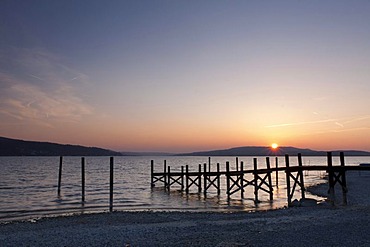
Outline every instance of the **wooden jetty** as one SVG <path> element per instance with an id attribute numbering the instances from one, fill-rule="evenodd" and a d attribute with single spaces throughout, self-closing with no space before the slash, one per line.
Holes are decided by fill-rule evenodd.
<path id="1" fill-rule="evenodd" d="M 208 163 L 199 164 L 197 171 L 190 171 L 188 165 L 181 167 L 180 171 L 173 171 L 164 160 L 162 172 L 154 172 L 154 161 L 151 159 L 151 186 L 154 187 L 158 184 L 163 184 L 163 188 L 167 191 L 170 191 L 172 187 L 180 188 L 182 192 L 188 194 L 192 191 L 196 190 L 199 195 L 203 194 L 205 199 L 211 190 L 216 191 L 218 196 L 221 196 L 222 186 L 225 186 L 224 190 L 226 191 L 227 199 L 230 200 L 232 195 L 239 193 L 243 200 L 247 188 L 251 188 L 254 195 L 253 199 L 256 204 L 260 202 L 259 192 L 267 193 L 269 197 L 269 201 L 273 201 L 273 188 L 272 177 L 275 172 L 276 186 L 278 188 L 278 172 L 285 172 L 285 176 L 286 190 L 288 205 L 292 205 L 292 200 L 296 192 L 300 189 L 300 198 L 305 198 L 305 188 L 303 171 L 324 171 L 329 175 L 327 176 L 329 185 L 328 198 L 334 205 L 335 197 L 335 193 L 334 188 L 336 184 L 340 185 L 342 189 L 343 205 L 347 204 L 347 193 L 346 172 L 352 170 L 361 171 L 366 170 L 370 171 L 370 165 L 350 166 L 346 166 L 343 151 L 340 155 L 340 165 L 333 166 L 332 156 L 332 152 L 327 152 L 327 166 L 314 166 L 316 165 L 303 166 L 301 153 L 297 155 L 299 165 L 291 166 L 289 155 L 285 155 L 285 166 L 279 167 L 277 158 L 275 158 L 275 167 L 271 167 L 270 158 L 266 156 L 265 166 L 263 169 L 258 163 L 257 157 L 253 159 L 253 169 L 245 169 L 245 164 L 237 158 L 235 167 L 231 168 L 230 163 L 226 161 L 225 170 L 221 170 L 220 163 L 216 163 L 216 169 L 211 170 L 211 158 L 208 159 Z M 114 158 L 110 156 L 109 169 L 109 211 L 113 212 L 114 201 L 113 197 L 114 193 Z M 81 203 L 85 204 L 85 158 L 81 157 Z M 59 158 L 59 168 L 57 192 L 59 197 L 61 193 L 62 179 L 63 157 Z"/>
<path id="2" fill-rule="evenodd" d="M 181 167 L 181 171 L 172 171 L 170 166 L 168 166 L 164 160 L 163 172 L 154 172 L 154 161 L 151 159 L 151 186 L 154 187 L 159 183 L 163 183 L 164 190 L 170 191 L 172 185 L 179 185 L 181 191 L 188 194 L 191 187 L 195 187 L 200 195 L 203 192 L 205 198 L 208 192 L 212 188 L 216 189 L 219 196 L 221 192 L 221 185 L 220 181 L 222 176 L 226 181 L 226 193 L 228 200 L 232 194 L 239 192 L 241 198 L 244 198 L 245 191 L 248 186 L 253 188 L 254 200 L 257 204 L 259 201 L 259 191 L 267 193 L 271 202 L 273 199 L 273 187 L 271 175 L 275 172 L 276 176 L 276 186 L 278 186 L 278 172 L 285 172 L 286 176 L 285 178 L 287 194 L 287 199 L 288 205 L 292 205 L 292 200 L 295 193 L 299 188 L 301 192 L 299 196 L 301 199 L 305 199 L 305 188 L 303 171 L 325 171 L 328 175 L 328 181 L 329 187 L 328 194 L 328 198 L 334 205 L 335 193 L 334 188 L 337 183 L 341 186 L 343 197 L 343 204 L 347 205 L 347 194 L 346 171 L 353 170 L 370 170 L 370 166 L 345 166 L 344 152 L 340 153 L 340 166 L 333 166 L 332 153 L 328 151 L 327 156 L 327 166 L 314 166 L 316 165 L 303 166 L 302 159 L 302 155 L 298 153 L 298 165 L 290 166 L 290 159 L 289 155 L 285 155 L 285 167 L 278 167 L 277 157 L 275 167 L 271 167 L 269 157 L 266 157 L 266 168 L 260 168 L 257 162 L 257 158 L 253 158 L 253 169 L 244 169 L 244 162 L 238 162 L 238 158 L 236 158 L 236 165 L 234 170 L 230 169 L 230 164 L 226 161 L 225 170 L 221 171 L 219 162 L 217 164 L 216 171 L 211 171 L 211 166 L 210 157 L 208 160 L 208 170 L 206 163 L 198 166 L 198 171 L 189 171 L 188 165 Z"/>

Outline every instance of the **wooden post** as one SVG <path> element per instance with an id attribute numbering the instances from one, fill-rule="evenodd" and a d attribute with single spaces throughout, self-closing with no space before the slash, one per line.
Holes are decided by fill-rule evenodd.
<path id="1" fill-rule="evenodd" d="M 342 168 L 343 166 L 342 177 L 342 187 L 343 203 L 345 205 L 347 205 L 347 192 L 346 175 L 346 171 L 344 169 L 345 165 L 344 154 L 343 152 L 340 152 L 340 163 Z"/>
<path id="2" fill-rule="evenodd" d="M 238 157 L 236 157 L 236 171 L 240 170 L 239 169 L 239 164 Z"/>
<path id="3" fill-rule="evenodd" d="M 154 172 L 154 160 L 151 160 L 151 186 L 152 188 L 155 187 L 154 182 L 154 174 L 153 176 Z"/>
<path id="4" fill-rule="evenodd" d="M 169 191 L 170 191 L 171 181 L 171 169 L 169 165 L 168 167 L 167 170 L 168 168 L 167 179 L 167 185 L 166 189 Z"/>
<path id="5" fill-rule="evenodd" d="M 278 169 L 277 171 L 278 167 L 278 157 L 275 157 L 275 161 L 276 171 L 276 187 L 278 187 Z"/>
<path id="6" fill-rule="evenodd" d="M 59 197 L 61 190 L 61 186 L 62 172 L 62 168 L 63 158 L 64 157 L 60 156 L 59 169 L 58 184 L 58 190 L 57 192 Z"/>
<path id="7" fill-rule="evenodd" d="M 220 186 L 220 165 L 221 164 L 217 163 L 217 193 L 219 196 L 221 191 Z"/>
<path id="8" fill-rule="evenodd" d="M 229 201 L 230 198 L 230 172 L 229 174 L 230 170 L 229 163 L 227 160 L 226 165 L 226 181 L 227 197 Z"/>
<path id="9" fill-rule="evenodd" d="M 204 163 L 204 168 L 203 166 L 204 170 L 203 168 L 204 172 L 203 176 L 204 184 L 204 197 L 206 197 L 207 189 L 207 174 L 206 176 L 207 169 L 206 171 L 207 167 L 207 165 L 208 164 Z"/>
<path id="10" fill-rule="evenodd" d="M 290 189 L 291 191 L 290 184 L 290 178 L 289 161 L 289 155 L 287 154 L 285 155 L 286 171 L 285 169 L 286 175 L 287 192 L 288 207 L 289 206 L 291 205 L 291 199 L 292 199 L 290 195 Z"/>
<path id="11" fill-rule="evenodd" d="M 110 198 L 109 203 L 110 201 L 109 211 L 112 212 L 113 210 L 113 178 L 114 168 L 113 163 L 114 165 L 114 161 L 113 157 L 110 157 Z"/>
<path id="12" fill-rule="evenodd" d="M 255 199 L 255 203 L 258 203 L 258 179 L 257 168 L 258 170 L 257 158 L 255 158 L 253 159 L 254 167 L 254 173 L 253 171 L 254 177 L 254 191 Z"/>
<path id="13" fill-rule="evenodd" d="M 240 183 L 241 197 L 243 200 L 244 196 L 244 175 L 243 170 L 244 166 L 243 168 L 244 165 L 242 160 L 240 163 L 240 172 L 241 170 L 240 179 Z"/>
<path id="14" fill-rule="evenodd" d="M 164 173 L 163 177 L 164 187 L 166 190 L 167 184 L 167 173 L 166 160 L 164 160 L 164 168 L 163 166 Z"/>
<path id="15" fill-rule="evenodd" d="M 304 185 L 303 168 L 302 157 L 301 153 L 298 153 L 298 164 L 299 168 L 298 173 L 300 177 L 301 197 L 303 199 L 305 199 L 305 189 Z"/>
<path id="16" fill-rule="evenodd" d="M 208 157 L 208 170 L 210 173 L 211 169 L 211 157 Z"/>
<path id="17" fill-rule="evenodd" d="M 184 166 L 181 166 L 181 191 L 185 190 L 184 189 Z"/>
<path id="18" fill-rule="evenodd" d="M 202 182 L 201 179 L 202 173 L 201 164 L 199 164 L 198 169 L 198 192 L 200 195 L 202 188 L 202 184 L 201 186 Z"/>
<path id="19" fill-rule="evenodd" d="M 186 194 L 190 193 L 189 192 L 189 167 L 190 166 L 186 165 L 186 174 L 185 178 L 187 179 L 185 179 L 186 185 Z"/>
<path id="20" fill-rule="evenodd" d="M 334 176 L 332 168 L 332 154 L 331 152 L 327 152 L 327 160 L 329 176 L 328 175 L 329 183 L 329 192 L 328 190 L 329 195 L 329 199 L 332 205 L 334 205 L 335 201 L 334 181 Z"/>
<path id="21" fill-rule="evenodd" d="M 268 172 L 267 176 L 268 176 L 269 189 L 270 201 L 274 200 L 273 199 L 273 190 L 272 185 L 271 170 L 270 161 L 269 157 L 266 157 L 266 164 Z"/>
<path id="22" fill-rule="evenodd" d="M 82 202 L 86 201 L 85 200 L 85 159 L 83 156 L 81 159 L 81 183 L 82 187 L 81 185 L 82 193 Z"/>

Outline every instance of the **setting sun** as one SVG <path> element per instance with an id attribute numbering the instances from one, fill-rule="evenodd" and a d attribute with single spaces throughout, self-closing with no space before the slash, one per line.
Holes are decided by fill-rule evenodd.
<path id="1" fill-rule="evenodd" d="M 273 149 L 277 149 L 278 148 L 278 144 L 277 143 L 273 143 L 272 145 L 271 143 L 271 148 Z"/>

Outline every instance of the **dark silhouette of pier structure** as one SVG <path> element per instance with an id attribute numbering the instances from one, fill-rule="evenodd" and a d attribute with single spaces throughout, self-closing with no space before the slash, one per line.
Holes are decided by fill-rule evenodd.
<path id="1" fill-rule="evenodd" d="M 297 155 L 299 165 L 291 166 L 289 155 L 285 155 L 285 166 L 279 167 L 277 157 L 275 159 L 276 167 L 271 167 L 270 162 L 270 158 L 266 157 L 266 164 L 264 168 L 259 167 L 256 157 L 253 160 L 253 169 L 244 169 L 244 161 L 239 161 L 236 157 L 236 165 L 234 169 L 230 168 L 230 163 L 226 162 L 225 170 L 221 170 L 219 162 L 216 165 L 216 171 L 211 171 L 211 158 L 208 159 L 208 163 L 199 164 L 197 171 L 189 171 L 189 165 L 181 166 L 181 171 L 172 171 L 170 166 L 164 161 L 162 172 L 154 172 L 154 161 L 151 160 L 151 188 L 163 183 L 163 187 L 166 191 L 170 191 L 172 186 L 177 185 L 183 193 L 189 194 L 191 189 L 196 189 L 199 195 L 203 194 L 206 199 L 207 193 L 212 189 L 216 190 L 219 197 L 221 195 L 222 185 L 226 185 L 226 194 L 229 201 L 233 194 L 240 193 L 240 197 L 244 198 L 247 187 L 252 187 L 254 195 L 254 199 L 255 203 L 259 203 L 259 193 L 262 192 L 269 194 L 269 200 L 273 202 L 273 189 L 272 176 L 275 171 L 276 188 L 278 185 L 278 172 L 285 172 L 285 180 L 288 205 L 292 205 L 292 199 L 295 193 L 300 190 L 300 199 L 305 199 L 304 171 L 326 171 L 329 185 L 328 196 L 329 201 L 334 204 L 335 200 L 335 193 L 334 188 L 336 184 L 339 184 L 342 190 L 343 205 L 347 205 L 347 194 L 346 171 L 370 171 L 370 165 L 346 166 L 343 152 L 340 153 L 340 165 L 333 166 L 332 153 L 328 151 L 327 156 L 327 165 L 323 166 L 313 165 L 303 166 L 301 153 Z M 114 158 L 110 157 L 109 168 L 109 211 L 112 212 L 114 204 Z M 85 158 L 81 157 L 81 203 L 85 204 Z M 57 192 L 59 197 L 61 193 L 61 188 L 63 161 L 62 155 L 59 161 L 59 168 Z M 222 178 L 225 183 L 220 183 Z"/>
<path id="2" fill-rule="evenodd" d="M 151 186 L 155 188 L 160 182 L 165 190 L 170 191 L 173 185 L 179 185 L 182 192 L 188 194 L 191 188 L 195 187 L 200 195 L 202 192 L 206 198 L 207 192 L 213 187 L 219 196 L 221 192 L 221 177 L 225 177 L 226 183 L 226 193 L 228 200 L 234 193 L 240 193 L 240 197 L 244 199 L 246 187 L 253 187 L 255 204 L 259 202 L 259 193 L 262 192 L 269 194 L 269 200 L 273 201 L 273 191 L 272 176 L 275 171 L 276 177 L 276 186 L 278 186 L 278 172 L 285 172 L 285 178 L 287 198 L 288 205 L 291 205 L 295 193 L 300 189 L 300 195 L 298 195 L 301 199 L 305 199 L 304 171 L 323 171 L 327 173 L 329 187 L 328 194 L 329 201 L 334 205 L 335 193 L 334 188 L 336 184 L 340 185 L 343 194 L 342 199 L 345 206 L 347 203 L 347 194 L 348 190 L 346 180 L 346 171 L 355 170 L 370 170 L 370 166 L 346 166 L 343 152 L 340 153 L 340 165 L 333 166 L 332 152 L 327 152 L 327 166 L 311 165 L 303 166 L 301 153 L 297 155 L 299 165 L 291 166 L 290 163 L 291 156 L 285 154 L 285 166 L 279 167 L 276 157 L 276 167 L 271 167 L 270 162 L 270 158 L 266 156 L 266 164 L 264 168 L 260 167 L 257 162 L 257 158 L 253 158 L 253 169 L 244 169 L 244 165 L 243 161 L 239 162 L 237 157 L 235 169 L 231 170 L 229 162 L 226 162 L 225 169 L 221 171 L 219 162 L 216 165 L 216 171 L 211 171 L 211 158 L 208 159 L 208 170 L 207 163 L 199 164 L 197 171 L 189 171 L 189 165 L 181 166 L 181 171 L 172 171 L 170 166 L 167 166 L 166 161 L 164 161 L 162 172 L 154 172 L 154 161 L 151 159 Z"/>

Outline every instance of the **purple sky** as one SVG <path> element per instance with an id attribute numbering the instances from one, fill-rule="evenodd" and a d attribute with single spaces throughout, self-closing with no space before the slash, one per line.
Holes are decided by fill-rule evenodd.
<path id="1" fill-rule="evenodd" d="M 284 145 L 322 149 L 348 148 L 370 150 L 370 1 L 70 1 L 2 0 L 0 6 L 0 135 L 15 138 L 97 146 L 125 151 L 169 151 L 180 152 L 249 145 L 268 145 L 274 142 Z"/>

